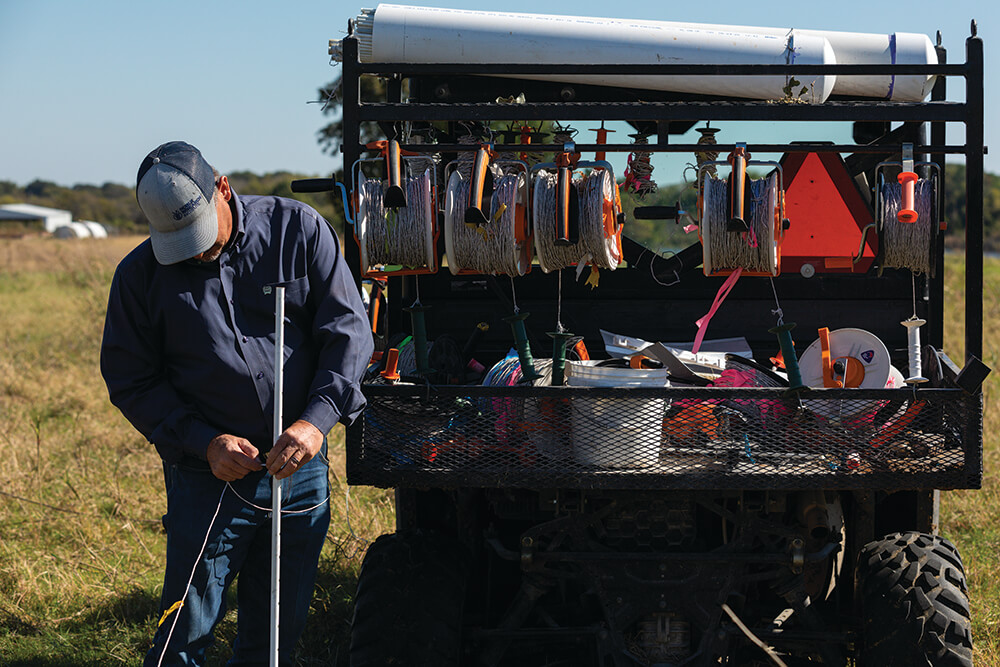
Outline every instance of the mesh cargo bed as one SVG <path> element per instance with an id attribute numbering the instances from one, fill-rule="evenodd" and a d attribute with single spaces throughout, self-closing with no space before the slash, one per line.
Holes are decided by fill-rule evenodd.
<path id="1" fill-rule="evenodd" d="M 493 387 L 410 385 L 365 385 L 369 404 L 361 418 L 347 430 L 347 470 L 349 483 L 388 487 L 498 487 L 608 489 L 932 489 L 979 488 L 982 476 L 982 397 L 956 389 L 809 390 L 796 399 L 787 397 L 782 389 L 531 387 Z"/>

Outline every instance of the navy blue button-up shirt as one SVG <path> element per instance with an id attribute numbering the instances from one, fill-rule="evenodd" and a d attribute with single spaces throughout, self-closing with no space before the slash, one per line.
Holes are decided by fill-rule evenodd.
<path id="1" fill-rule="evenodd" d="M 186 455 L 205 459 L 208 442 L 222 432 L 246 438 L 263 453 L 271 448 L 274 388 L 275 290 L 264 288 L 278 282 L 286 284 L 283 427 L 302 418 L 326 433 L 339 421 L 350 424 L 366 404 L 358 383 L 373 351 L 373 342 L 364 307 L 333 230 L 314 209 L 297 201 L 274 197 L 232 195 L 234 233 L 216 263 L 191 261 L 165 266 L 156 262 L 148 239 L 126 256 L 118 266 L 111 287 L 101 353 L 101 369 L 112 401 L 137 430 L 152 442 L 166 462 L 176 461 Z"/>

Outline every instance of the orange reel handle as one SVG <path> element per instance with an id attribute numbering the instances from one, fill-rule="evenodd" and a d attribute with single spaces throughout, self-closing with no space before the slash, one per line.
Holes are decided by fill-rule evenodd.
<path id="1" fill-rule="evenodd" d="M 401 157 L 399 143 L 395 140 L 389 140 L 385 151 L 386 161 L 387 186 L 383 196 L 383 207 L 396 209 L 406 207 L 406 199 L 405 192 L 402 187 L 402 176 Z"/>
<path id="2" fill-rule="evenodd" d="M 915 209 L 915 184 L 918 178 L 917 174 L 913 172 L 901 172 L 897 178 L 902 187 L 902 196 L 901 207 L 897 215 L 898 222 L 913 223 L 918 220 L 918 215 Z"/>
<path id="3" fill-rule="evenodd" d="M 747 180 L 747 161 L 749 156 L 742 147 L 737 147 L 729 157 L 732 168 L 729 184 L 729 215 L 728 226 L 730 230 L 743 231 L 750 227 L 746 221 L 745 201 L 747 194 L 746 186 Z"/>
<path id="4" fill-rule="evenodd" d="M 829 327 L 823 327 L 818 329 L 818 335 L 821 346 L 822 372 L 824 388 L 842 388 L 844 383 L 834 378 L 833 360 L 831 356 L 830 346 Z"/>
<path id="5" fill-rule="evenodd" d="M 555 245 L 571 245 L 570 235 L 571 237 L 570 191 L 572 187 L 572 177 L 571 170 L 567 167 L 559 167 L 557 179 L 557 220 L 556 235 L 554 241 Z"/>
<path id="6" fill-rule="evenodd" d="M 607 143 L 607 137 L 609 130 L 603 127 L 594 130 L 597 134 L 597 144 L 602 145 Z M 606 155 L 605 151 L 595 151 L 595 159 L 598 161 L 603 161 L 606 159 Z"/>
<path id="7" fill-rule="evenodd" d="M 386 357 L 385 369 L 381 372 L 381 376 L 386 380 L 390 382 L 395 382 L 399 380 L 400 376 L 397 369 L 398 363 L 399 350 L 396 348 L 392 348 L 388 350 Z"/>
<path id="8" fill-rule="evenodd" d="M 484 193 L 490 158 L 490 152 L 486 146 L 481 146 L 477 151 L 474 160 L 469 193 L 469 200 L 465 215 L 465 223 L 473 225 L 485 225 L 489 222 L 487 215 L 483 208 Z"/>

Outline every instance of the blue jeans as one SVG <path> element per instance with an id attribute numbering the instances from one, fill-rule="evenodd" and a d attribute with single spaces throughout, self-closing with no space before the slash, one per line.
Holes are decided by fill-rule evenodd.
<path id="1" fill-rule="evenodd" d="M 203 665 L 206 651 L 213 641 L 213 630 L 226 614 L 226 592 L 237 575 L 238 622 L 233 655 L 227 665 L 268 665 L 271 604 L 270 598 L 272 477 L 261 471 L 231 483 L 232 489 L 216 478 L 202 461 L 164 465 L 168 507 L 164 520 L 167 531 L 167 555 L 160 614 L 182 599 L 189 578 L 194 574 L 184 605 L 167 617 L 159 628 L 143 665 Z M 330 520 L 328 473 L 325 442 L 321 453 L 284 481 L 281 528 L 279 656 L 281 665 L 291 665 L 293 651 L 304 626 L 310 604 L 318 561 Z M 200 560 L 194 565 L 218 505 L 219 511 Z M 321 503 L 320 507 L 303 514 L 284 513 L 309 508 Z M 177 620 L 164 655 L 164 644 L 177 615 Z"/>

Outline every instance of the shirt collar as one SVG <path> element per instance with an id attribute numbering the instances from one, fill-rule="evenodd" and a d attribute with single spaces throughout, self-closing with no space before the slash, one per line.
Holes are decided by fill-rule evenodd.
<path id="1" fill-rule="evenodd" d="M 236 192 L 231 189 L 231 199 L 229 203 L 233 216 L 233 229 L 229 239 L 223 249 L 224 253 L 231 253 L 239 251 L 240 243 L 244 235 L 244 214 L 242 205 Z"/>

